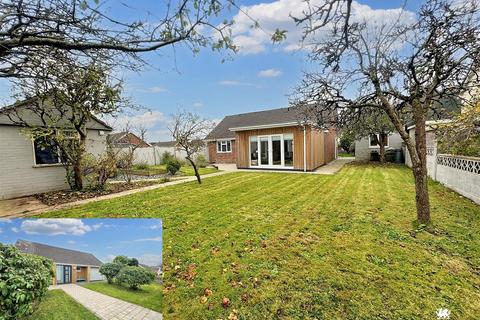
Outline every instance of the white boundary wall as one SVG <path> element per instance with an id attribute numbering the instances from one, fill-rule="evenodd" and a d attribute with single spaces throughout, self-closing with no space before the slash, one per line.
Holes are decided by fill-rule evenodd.
<path id="1" fill-rule="evenodd" d="M 480 204 L 480 158 L 458 156 L 445 154 L 437 154 L 436 147 L 427 147 L 427 165 L 428 175 L 433 179 L 454 190 L 464 196 L 479 204 Z M 410 157 L 406 156 L 406 164 L 411 167 Z"/>
<path id="2" fill-rule="evenodd" d="M 165 151 L 167 151 L 174 155 L 178 160 L 185 160 L 186 154 L 184 151 L 173 147 L 164 147 L 150 146 L 152 147 L 141 148 L 137 148 L 134 153 L 134 163 L 136 164 L 145 163 L 149 165 L 159 165 L 162 159 L 162 156 Z M 206 158 L 208 161 L 208 153 L 204 147 L 204 150 L 201 152 Z"/>

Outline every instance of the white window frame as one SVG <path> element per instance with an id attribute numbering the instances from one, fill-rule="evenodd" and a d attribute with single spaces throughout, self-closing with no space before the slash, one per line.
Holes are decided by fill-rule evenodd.
<path id="1" fill-rule="evenodd" d="M 216 141 L 216 145 L 217 153 L 231 153 L 232 151 L 232 140 L 224 139 L 226 140 L 218 140 Z M 222 151 L 222 146 L 225 145 L 227 151 Z M 219 150 L 219 146 L 220 144 L 220 148 Z M 229 147 L 231 148 L 228 148 Z M 231 150 L 228 150 L 229 149 Z"/>
<path id="2" fill-rule="evenodd" d="M 258 166 L 251 165 L 251 144 L 250 135 L 249 139 L 249 167 L 254 168 L 286 168 L 290 169 L 294 168 L 294 165 L 288 166 L 285 165 L 284 143 L 285 139 L 284 138 L 284 134 L 272 134 L 268 135 L 259 135 L 255 136 L 257 140 Z M 275 136 L 280 136 L 281 150 L 281 165 L 270 165 L 270 163 L 273 163 L 273 158 L 272 137 L 277 137 Z M 268 138 L 268 145 L 269 153 L 268 151 L 269 164 L 261 164 L 261 138 Z M 292 147 L 293 147 L 292 152 L 294 149 L 294 142 L 293 144 L 294 138 L 292 134 Z"/>
<path id="3" fill-rule="evenodd" d="M 62 160 L 60 155 L 61 151 L 59 147 L 57 145 L 58 161 L 57 163 L 47 164 L 37 164 L 37 160 L 35 152 L 35 140 L 37 139 L 32 139 L 32 143 L 33 159 L 34 167 L 48 167 L 63 166 Z M 79 139 L 78 133 L 76 131 L 72 130 L 64 130 L 64 132 L 68 132 L 72 133 L 71 137 L 68 138 L 70 139 Z"/>
<path id="4" fill-rule="evenodd" d="M 381 147 L 378 144 L 374 146 L 371 145 L 371 137 L 373 134 L 368 136 L 368 144 L 370 149 L 377 149 Z M 389 145 L 390 135 L 387 135 L 387 144 L 383 147 L 388 148 L 389 148 Z M 380 140 L 380 136 L 381 135 L 377 134 L 377 139 Z"/>

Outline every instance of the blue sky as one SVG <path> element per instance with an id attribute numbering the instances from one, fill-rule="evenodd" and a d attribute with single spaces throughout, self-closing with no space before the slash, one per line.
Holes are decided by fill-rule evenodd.
<path id="1" fill-rule="evenodd" d="M 111 261 L 116 255 L 125 255 L 136 258 L 142 263 L 153 266 L 161 265 L 162 247 L 162 221 L 158 219 L 0 219 L 0 242 L 4 244 L 13 244 L 19 239 L 41 243 L 64 248 L 92 253 L 103 262 Z"/>
<path id="2" fill-rule="evenodd" d="M 197 56 L 181 45 L 174 50 L 168 48 L 156 53 L 149 53 L 142 55 L 154 68 L 147 68 L 139 74 L 129 72 L 122 74 L 126 85 L 125 95 L 133 98 L 135 102 L 151 110 L 151 112 L 140 111 L 130 116 L 132 124 L 141 124 L 148 128 L 147 136 L 151 141 L 166 140 L 170 138 L 167 128 L 168 119 L 170 115 L 180 109 L 195 111 L 204 117 L 218 121 L 226 115 L 288 106 L 288 96 L 301 81 L 303 71 L 312 67 L 306 62 L 304 51 L 298 48 L 301 31 L 295 27 L 289 14 L 298 15 L 301 11 L 303 0 L 287 0 L 265 1 L 242 0 L 237 1 L 267 32 L 249 28 L 251 20 L 235 10 L 226 15 L 236 21 L 233 31 L 233 39 L 240 47 L 240 52 L 222 64 L 225 54 L 214 53 L 206 47 Z M 113 0 L 107 0 L 106 4 L 113 16 L 125 19 L 141 18 L 148 11 L 155 15 L 162 10 L 163 1 L 127 0 L 122 2 L 131 3 L 134 8 L 126 9 Z M 405 0 L 356 0 L 354 13 L 369 18 L 377 13 L 384 20 L 397 13 L 384 10 L 401 8 Z M 279 45 L 271 45 L 268 33 L 278 28 L 287 30 L 287 40 Z M 9 89 L 0 81 L 0 102 L 8 101 L 10 96 Z M 410 11 L 417 11 L 420 1 L 408 0 L 405 8 Z M 126 119 L 122 117 L 112 124 L 120 129 Z"/>

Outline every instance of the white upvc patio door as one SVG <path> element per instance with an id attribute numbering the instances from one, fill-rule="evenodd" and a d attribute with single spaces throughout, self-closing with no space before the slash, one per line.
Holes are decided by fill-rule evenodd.
<path id="1" fill-rule="evenodd" d="M 258 145 L 258 149 L 259 159 L 258 166 L 263 167 L 284 167 L 284 148 L 283 137 L 282 133 L 277 135 L 259 136 L 257 140 Z"/>

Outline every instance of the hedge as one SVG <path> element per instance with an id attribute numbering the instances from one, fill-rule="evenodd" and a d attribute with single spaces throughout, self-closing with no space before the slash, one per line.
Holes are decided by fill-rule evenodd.
<path id="1" fill-rule="evenodd" d="M 17 319 L 32 313 L 35 305 L 46 293 L 54 275 L 53 264 L 51 260 L 41 257 L 20 252 L 15 246 L 0 244 L 0 320 Z"/>

